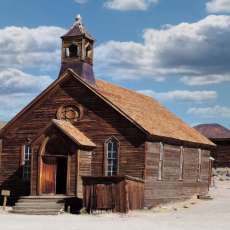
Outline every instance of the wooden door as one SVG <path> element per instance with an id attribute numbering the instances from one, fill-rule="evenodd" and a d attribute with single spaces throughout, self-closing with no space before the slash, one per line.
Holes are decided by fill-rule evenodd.
<path id="1" fill-rule="evenodd" d="M 44 194 L 55 194 L 56 192 L 56 177 L 57 165 L 57 161 L 55 157 L 44 157 L 46 156 L 42 157 L 42 167 L 41 184 L 41 193 Z"/>

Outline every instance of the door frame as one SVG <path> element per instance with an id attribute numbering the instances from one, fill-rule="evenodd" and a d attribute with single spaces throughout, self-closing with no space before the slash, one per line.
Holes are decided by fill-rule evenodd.
<path id="1" fill-rule="evenodd" d="M 37 194 L 40 196 L 46 196 L 44 195 L 50 196 L 48 195 L 52 196 L 53 194 L 46 194 L 42 193 L 42 170 L 43 158 L 46 156 L 48 157 L 52 155 L 46 155 L 45 153 L 46 147 L 46 146 L 48 142 L 50 139 L 50 137 L 46 137 L 42 143 L 40 149 L 39 148 L 38 161 L 38 169 L 37 186 Z M 70 175 L 71 159 L 69 153 L 67 152 L 65 156 L 61 155 L 53 155 L 51 156 L 54 157 L 63 157 L 67 158 L 67 167 L 66 190 L 66 194 L 64 195 L 69 195 L 70 187 Z M 56 195 L 56 180 L 55 183 L 55 193 L 54 195 Z"/>

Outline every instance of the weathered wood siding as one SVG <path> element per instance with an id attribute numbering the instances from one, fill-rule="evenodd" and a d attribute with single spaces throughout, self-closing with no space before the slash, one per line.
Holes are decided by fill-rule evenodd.
<path id="1" fill-rule="evenodd" d="M 127 176 L 114 176 L 112 177 L 83 177 L 84 196 L 83 201 L 84 201 L 84 205 L 88 212 L 93 212 L 98 210 L 102 210 L 126 213 L 130 210 L 141 209 L 145 206 L 143 201 L 144 195 L 144 181 L 140 179 L 136 178 L 132 178 Z"/>
<path id="2" fill-rule="evenodd" d="M 214 159 L 215 159 L 214 163 L 214 167 L 230 167 L 230 139 L 228 140 L 222 140 L 216 141 L 218 140 L 213 140 L 213 141 L 217 146 L 216 150 L 211 153 Z"/>
<path id="3" fill-rule="evenodd" d="M 81 120 L 73 124 L 94 142 L 97 146 L 92 158 L 92 175 L 104 175 L 104 142 L 113 135 L 119 140 L 120 144 L 119 169 L 119 173 L 133 176 L 143 178 L 144 170 L 144 145 L 145 137 L 143 133 L 102 100 L 92 93 L 84 86 L 71 77 L 64 83 L 57 87 L 46 95 L 12 125 L 7 131 L 4 136 L 3 145 L 3 152 L 1 156 L 0 183 L 2 188 L 9 188 L 14 191 L 13 194 L 18 193 L 25 193 L 25 187 L 21 180 L 20 173 L 21 146 L 26 143 L 27 138 L 33 139 L 52 119 L 56 118 L 57 111 L 61 106 L 69 104 L 74 105 L 81 105 L 84 113 Z M 37 159 L 35 156 L 33 159 L 34 170 L 36 170 Z M 33 175 L 33 180 L 37 179 Z M 73 166 L 74 173 L 75 169 Z"/>
<path id="4" fill-rule="evenodd" d="M 144 202 L 145 200 L 145 206 L 150 208 L 159 204 L 187 198 L 191 197 L 193 195 L 204 194 L 208 191 L 209 175 L 209 151 L 202 150 L 201 166 L 201 179 L 202 180 L 198 181 L 198 149 L 194 148 L 188 148 L 184 147 L 184 157 L 183 176 L 183 180 L 179 180 L 180 164 L 180 146 L 176 146 L 164 144 L 163 171 L 162 180 L 158 180 L 158 176 L 160 153 L 160 143 L 156 143 L 146 142 L 146 150 L 145 195 Z"/>
<path id="5" fill-rule="evenodd" d="M 78 173 L 77 182 L 77 197 L 79 198 L 83 198 L 83 187 L 82 176 L 91 176 L 92 174 L 92 151 L 87 151 L 79 150 L 78 153 L 78 170 L 77 175 Z"/>

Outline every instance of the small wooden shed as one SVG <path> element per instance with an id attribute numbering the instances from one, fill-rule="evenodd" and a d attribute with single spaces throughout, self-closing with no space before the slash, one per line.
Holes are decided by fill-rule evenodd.
<path id="1" fill-rule="evenodd" d="M 217 145 L 216 150 L 212 151 L 211 154 L 214 159 L 214 167 L 230 167 L 230 130 L 227 128 L 219 124 L 200 124 L 200 125 L 193 127 L 196 129 L 202 134 L 208 138 L 214 143 Z"/>
<path id="2" fill-rule="evenodd" d="M 104 176 L 99 177 L 95 176 L 86 176 L 82 177 L 83 181 L 83 198 L 84 206 L 89 214 L 97 210 L 104 211 L 109 211 L 125 213 L 131 210 L 140 209 L 144 208 L 144 180 L 128 176 L 112 176 L 108 177 Z"/>

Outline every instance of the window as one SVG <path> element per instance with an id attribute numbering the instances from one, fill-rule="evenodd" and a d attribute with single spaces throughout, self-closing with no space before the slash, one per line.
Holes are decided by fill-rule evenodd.
<path id="1" fill-rule="evenodd" d="M 163 176 L 163 165 L 164 151 L 164 146 L 162 142 L 160 142 L 160 157 L 159 161 L 158 176 L 158 180 L 162 180 Z"/>
<path id="2" fill-rule="evenodd" d="M 179 176 L 179 180 L 183 180 L 183 175 L 184 171 L 183 173 L 184 169 L 184 149 L 182 145 L 180 148 L 180 163 Z"/>
<path id="3" fill-rule="evenodd" d="M 202 161 L 201 163 L 202 159 L 202 150 L 200 149 L 198 149 L 198 174 L 197 181 L 201 181 L 201 165 Z"/>
<path id="4" fill-rule="evenodd" d="M 73 44 L 72 43 L 69 47 L 69 57 L 79 57 L 79 50 L 77 45 Z"/>
<path id="5" fill-rule="evenodd" d="M 23 148 L 23 160 L 22 164 L 23 170 L 23 175 L 22 173 L 23 180 L 27 181 L 30 180 L 31 166 L 31 155 L 32 151 L 30 145 L 24 145 Z"/>
<path id="6" fill-rule="evenodd" d="M 108 176 L 112 176 L 117 175 L 118 171 L 118 158 L 119 144 L 118 140 L 113 137 L 107 141 L 105 147 L 106 145 L 106 175 Z"/>
<path id="7" fill-rule="evenodd" d="M 68 105 L 66 106 L 62 106 L 58 109 L 57 114 L 57 118 L 60 120 L 64 120 L 72 122 L 76 122 L 77 121 L 81 118 L 82 112 L 82 108 L 80 106 Z"/>

